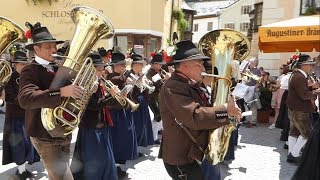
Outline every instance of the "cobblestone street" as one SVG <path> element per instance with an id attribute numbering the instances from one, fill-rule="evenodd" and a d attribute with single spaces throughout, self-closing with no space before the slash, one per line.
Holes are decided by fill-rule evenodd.
<path id="1" fill-rule="evenodd" d="M 281 130 L 277 129 L 269 130 L 266 125 L 258 125 L 258 127 L 252 128 L 246 128 L 241 125 L 239 132 L 239 143 L 235 155 L 235 160 L 228 164 L 226 163 L 221 165 L 222 177 L 226 180 L 261 180 L 259 179 L 268 180 L 289 180 L 293 174 L 296 166 L 286 163 L 286 156 L 287 150 L 282 149 L 284 143 L 279 140 Z M 145 156 L 135 160 L 127 162 L 125 166 L 121 166 L 130 174 L 126 179 L 145 180 L 169 180 L 170 178 L 167 174 L 161 159 L 156 158 L 160 146 L 151 146 L 146 148 L 140 148 L 139 151 L 145 154 Z M 16 166 L 12 164 L 0 167 L 0 180 L 15 179 Z M 46 179 L 46 172 L 40 161 L 30 167 L 29 170 L 36 174 L 34 179 Z M 2 162 L 2 131 L 4 120 L 4 115 L 0 114 L 0 127 L 1 155 L 0 159 Z M 75 143 L 75 139 L 73 137 L 72 146 L 73 147 Z"/>

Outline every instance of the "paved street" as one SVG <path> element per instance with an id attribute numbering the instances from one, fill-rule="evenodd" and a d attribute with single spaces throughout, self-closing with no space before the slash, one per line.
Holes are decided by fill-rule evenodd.
<path id="1" fill-rule="evenodd" d="M 224 180 L 259 180 L 261 179 L 266 180 L 275 180 L 279 179 L 284 180 L 289 180 L 294 172 L 296 166 L 286 163 L 286 150 L 283 149 L 283 142 L 279 141 L 280 129 L 269 130 L 266 125 L 259 125 L 258 127 L 249 129 L 242 126 L 240 129 L 239 144 L 235 153 L 236 159 L 231 163 L 222 165 L 221 168 Z M 138 150 L 146 155 L 145 156 L 136 160 L 127 162 L 123 169 L 126 169 L 129 174 L 127 179 L 146 180 L 152 179 L 153 180 L 165 180 L 170 179 L 165 170 L 162 161 L 156 158 L 160 146 L 150 146 L 152 147 L 142 148 Z M 14 164 L 10 164 L 5 166 L 0 166 L 0 180 L 15 179 L 14 172 L 15 174 L 16 169 Z M 40 161 L 29 168 L 36 175 L 35 179 L 46 179 L 46 173 Z M 0 114 L 0 132 L 1 154 L 0 161 L 2 161 L 2 129 L 4 121 L 4 115 Z M 75 139 L 72 139 L 72 145 L 74 146 Z"/>

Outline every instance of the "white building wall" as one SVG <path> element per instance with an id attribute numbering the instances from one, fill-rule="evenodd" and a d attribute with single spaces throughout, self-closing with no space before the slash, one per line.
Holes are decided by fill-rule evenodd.
<path id="1" fill-rule="evenodd" d="M 241 7 L 245 5 L 251 5 L 251 10 L 255 9 L 254 8 L 254 6 L 255 0 L 240 0 L 236 2 L 228 7 L 221 9 L 220 22 L 220 28 L 224 28 L 226 23 L 234 23 L 235 25 L 235 30 L 239 31 L 245 35 L 247 35 L 247 32 L 241 32 L 240 29 L 240 24 L 244 22 L 250 22 L 250 19 L 249 14 L 241 14 Z"/>
<path id="2" fill-rule="evenodd" d="M 194 19 L 193 24 L 198 24 L 198 31 L 193 31 L 193 39 L 192 37 L 193 43 L 198 43 L 202 36 L 209 32 L 207 29 L 208 27 L 208 22 L 212 22 L 213 24 L 212 30 L 220 29 L 219 28 L 219 18 L 217 17 L 213 17 L 209 18 L 199 19 Z"/>

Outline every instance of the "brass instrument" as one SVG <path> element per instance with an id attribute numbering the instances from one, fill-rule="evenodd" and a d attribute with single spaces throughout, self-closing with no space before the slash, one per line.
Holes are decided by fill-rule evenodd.
<path id="1" fill-rule="evenodd" d="M 245 76 L 252 79 L 253 80 L 258 82 L 256 83 L 260 83 L 262 78 L 263 77 L 260 77 L 254 74 L 250 71 L 248 70 L 243 71 L 245 72 L 241 72 L 241 75 Z"/>
<path id="2" fill-rule="evenodd" d="M 145 89 L 148 89 L 148 93 L 151 94 L 155 89 L 155 87 L 149 85 L 150 79 L 149 81 L 146 77 L 146 75 L 151 66 L 149 65 L 148 65 L 143 68 L 143 71 L 140 76 L 136 75 L 132 73 L 130 73 L 130 77 L 128 77 L 128 80 L 132 82 L 131 83 L 139 88 L 142 93 Z M 131 58 L 127 58 L 126 60 L 125 58 L 125 71 L 129 71 L 131 70 L 132 60 Z"/>
<path id="3" fill-rule="evenodd" d="M 118 101 L 120 105 L 124 107 L 125 106 L 128 104 L 131 108 L 131 111 L 136 111 L 139 106 L 140 105 L 133 102 L 128 98 L 127 97 L 123 97 L 120 95 L 120 91 L 112 98 L 114 98 Z M 102 77 L 101 78 L 102 82 L 103 81 L 107 91 L 109 92 L 110 90 L 114 85 L 110 80 L 107 80 Z"/>
<path id="4" fill-rule="evenodd" d="M 96 92 L 98 88 L 98 78 L 96 74 L 96 70 L 92 62 L 92 58 L 88 57 L 83 64 L 76 77 L 71 84 L 85 88 L 85 92 L 80 99 L 75 99 L 71 97 L 68 97 L 64 99 L 61 105 L 53 109 L 53 116 L 63 124 L 65 125 L 65 130 L 67 130 L 66 135 L 72 132 L 78 125 L 81 117 L 92 94 Z M 44 111 L 40 113 L 47 112 L 51 112 L 42 110 Z M 68 114 L 66 117 L 66 113 Z"/>
<path id="5" fill-rule="evenodd" d="M 232 69 L 230 64 L 233 59 L 241 61 L 247 57 L 250 51 L 250 43 L 248 39 L 244 35 L 239 32 L 233 30 L 227 29 L 221 29 L 219 30 L 211 31 L 203 36 L 200 40 L 198 46 L 201 52 L 210 57 L 212 61 L 212 67 L 216 67 L 218 71 L 218 77 L 213 79 L 212 86 L 212 95 L 216 95 L 213 98 L 215 105 L 222 105 L 226 103 L 229 97 L 230 88 L 231 84 Z M 230 137 L 232 132 L 234 128 L 234 124 L 230 121 L 228 125 L 218 128 L 214 130 L 210 130 L 209 134 L 208 151 L 207 157 L 208 161 L 214 165 L 218 163 L 223 161 L 228 149 Z M 212 68 L 212 74 L 214 74 L 214 68 Z M 215 74 L 211 76 L 216 77 Z"/>
<path id="6" fill-rule="evenodd" d="M 0 55 L 2 55 L 5 51 L 12 43 L 18 41 L 23 42 L 27 41 L 26 40 L 24 36 L 24 30 L 18 25 L 12 21 L 4 17 L 0 17 Z M 12 73 L 12 69 L 10 63 L 4 59 L 0 59 L 0 88 L 1 88 L 8 82 L 10 78 Z"/>
<path id="7" fill-rule="evenodd" d="M 91 95 L 95 92 L 97 77 L 95 74 L 95 69 L 91 62 L 91 58 L 86 58 L 92 48 L 100 38 L 105 38 L 109 39 L 113 37 L 114 33 L 114 29 L 109 19 L 99 12 L 91 8 L 79 6 L 72 9 L 70 15 L 76 26 L 70 46 L 68 55 L 62 66 L 60 66 L 49 88 L 50 89 L 58 89 L 66 85 L 70 80 L 74 79 L 73 84 L 81 87 L 86 90 L 82 99 L 76 99 L 71 97 L 63 98 L 63 102 L 60 106 L 53 109 L 51 108 L 41 108 L 41 114 L 42 124 L 51 136 L 56 137 L 64 137 L 71 133 L 76 128 L 80 122 L 80 119 Z"/>

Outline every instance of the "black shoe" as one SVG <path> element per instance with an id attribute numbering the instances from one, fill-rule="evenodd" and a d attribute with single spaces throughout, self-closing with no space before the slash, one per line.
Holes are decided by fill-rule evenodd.
<path id="1" fill-rule="evenodd" d="M 117 170 L 117 175 L 119 179 L 123 178 L 128 176 L 128 172 L 127 174 L 125 170 L 124 172 L 118 165 Z"/>
<path id="2" fill-rule="evenodd" d="M 283 148 L 285 149 L 288 149 L 288 145 L 286 144 L 285 143 Z"/>
<path id="3" fill-rule="evenodd" d="M 293 163 L 298 164 L 300 161 L 300 157 L 294 157 L 290 152 L 289 155 L 287 157 L 287 162 L 289 163 Z"/>
<path id="4" fill-rule="evenodd" d="M 138 153 L 138 157 L 143 157 L 145 155 L 142 153 Z"/>
<path id="5" fill-rule="evenodd" d="M 0 110 L 0 114 L 4 114 L 6 113 L 2 110 Z"/>
<path id="6" fill-rule="evenodd" d="M 31 178 L 32 177 L 32 173 L 26 170 L 27 171 L 24 171 L 21 175 L 18 170 L 17 170 L 15 174 L 19 177 L 20 180 L 26 180 L 27 178 Z"/>
<path id="7" fill-rule="evenodd" d="M 161 142 L 158 138 L 155 142 L 154 140 L 155 144 L 156 144 L 160 145 L 161 143 Z"/>

